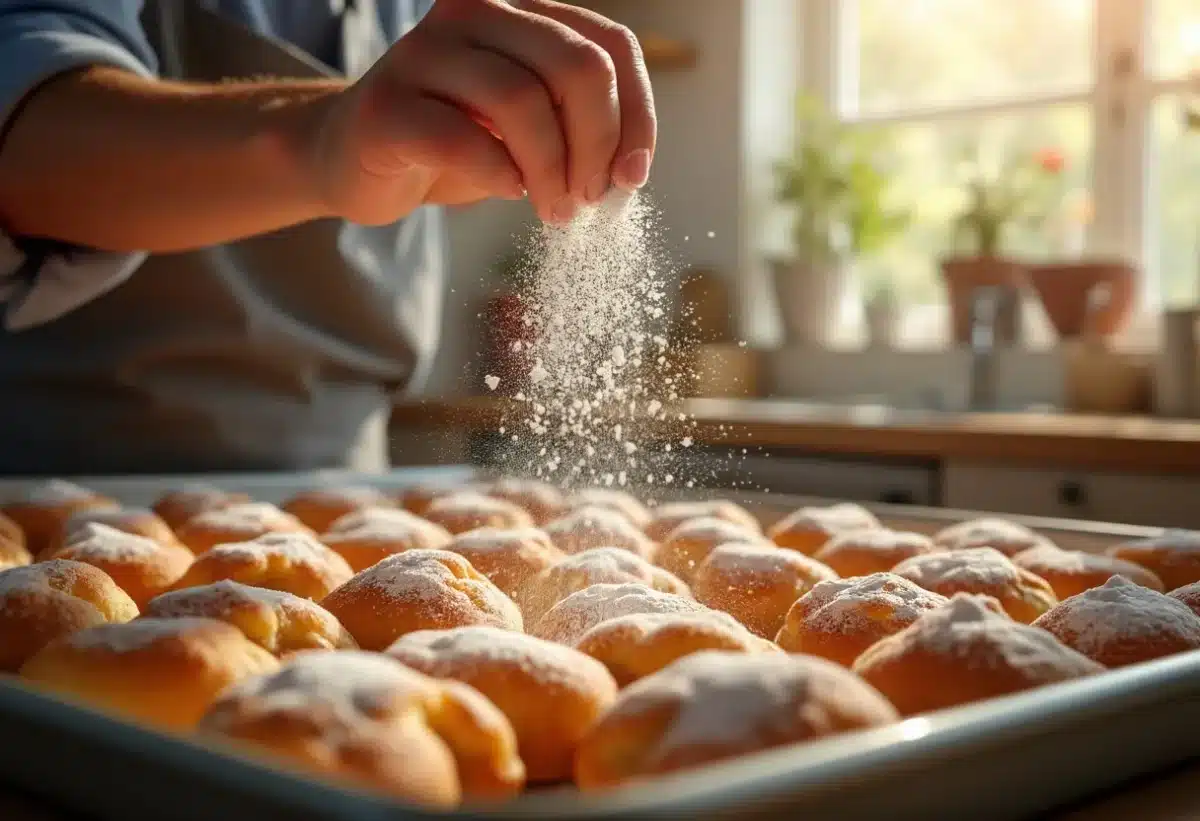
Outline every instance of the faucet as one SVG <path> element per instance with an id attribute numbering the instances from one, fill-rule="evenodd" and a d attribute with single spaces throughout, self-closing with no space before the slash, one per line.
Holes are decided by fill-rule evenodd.
<path id="1" fill-rule="evenodd" d="M 1006 302 L 1011 296 L 1007 289 L 992 286 L 976 288 L 972 295 L 970 306 L 970 331 L 969 340 L 971 355 L 968 404 L 968 410 L 992 410 L 996 404 L 996 360 L 998 328 Z"/>

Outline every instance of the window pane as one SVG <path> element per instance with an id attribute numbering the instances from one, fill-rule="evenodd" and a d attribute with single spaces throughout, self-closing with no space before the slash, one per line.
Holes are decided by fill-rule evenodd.
<path id="1" fill-rule="evenodd" d="M 1151 239 L 1150 276 L 1157 275 L 1165 302 L 1170 305 L 1195 304 L 1200 298 L 1200 131 L 1188 131 L 1184 128 L 1180 97 L 1170 96 L 1157 100 L 1153 112 L 1153 154 L 1155 195 L 1150 203 L 1148 232 Z"/>
<path id="2" fill-rule="evenodd" d="M 1092 84 L 1093 0 L 845 0 L 846 33 L 842 40 L 851 50 L 843 64 L 858 73 L 858 111 L 862 113 L 894 111 L 919 105 L 948 104 L 1033 93 L 1081 89 Z"/>
<path id="3" fill-rule="evenodd" d="M 1151 55 L 1150 62 L 1158 76 L 1181 76 L 1200 69 L 1200 0 L 1153 0 L 1153 13 L 1151 29 Z"/>
<path id="4" fill-rule="evenodd" d="M 904 235 L 877 255 L 858 264 L 867 286 L 890 282 L 903 304 L 940 304 L 944 298 L 937 262 L 953 248 L 952 225 L 966 202 L 962 179 L 962 158 L 965 151 L 976 145 L 986 157 L 999 158 L 1050 149 L 1060 152 L 1066 160 L 1058 186 L 1065 194 L 1047 197 L 1046 209 L 1053 217 L 1035 224 L 1013 225 L 1006 235 L 1005 253 L 1038 259 L 1062 251 L 1076 231 L 1058 230 L 1064 225 L 1080 226 L 1086 219 L 1089 198 L 1092 143 L 1090 110 L 1085 106 L 1058 106 L 1016 114 L 976 119 L 907 124 L 887 129 L 897 157 L 892 196 L 897 204 L 915 208 L 912 224 Z M 1079 217 L 1073 224 L 1059 219 L 1070 212 Z"/>

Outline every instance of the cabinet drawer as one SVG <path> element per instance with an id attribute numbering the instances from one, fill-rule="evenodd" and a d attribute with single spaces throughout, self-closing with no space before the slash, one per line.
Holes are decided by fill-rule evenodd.
<path id="1" fill-rule="evenodd" d="M 1117 473 L 1098 473 L 1007 467 L 950 462 L 943 467 L 943 503 L 948 507 L 972 510 L 1165 527 L 1200 528 L 1200 476 L 1166 476 Z"/>

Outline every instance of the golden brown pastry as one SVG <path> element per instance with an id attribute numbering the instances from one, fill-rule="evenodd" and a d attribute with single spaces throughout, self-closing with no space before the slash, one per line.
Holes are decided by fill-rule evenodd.
<path id="1" fill-rule="evenodd" d="M 178 539 L 195 555 L 199 555 L 219 545 L 245 542 L 270 533 L 300 533 L 312 535 L 312 531 L 293 516 L 268 503 L 251 502 L 231 505 L 205 511 L 194 516 L 176 532 Z"/>
<path id="2" fill-rule="evenodd" d="M 1101 672 L 1105 668 L 1066 646 L 1045 630 L 1013 621 L 991 597 L 959 593 L 946 606 L 923 613 L 912 625 L 875 643 L 858 657 L 852 670 L 885 695 L 904 717 L 984 700 Z"/>
<path id="3" fill-rule="evenodd" d="M 22 500 L 3 505 L 2 511 L 10 519 L 15 522 L 24 534 L 26 548 L 35 557 L 49 546 L 64 522 L 70 515 L 82 510 L 119 507 L 117 502 L 94 491 L 63 480 L 51 480 L 35 486 Z"/>
<path id="4" fill-rule="evenodd" d="M 364 650 L 383 651 L 402 635 L 420 630 L 433 630 L 469 626 L 491 626 L 520 632 L 524 626 L 516 604 L 458 554 L 440 550 L 412 550 L 389 557 L 357 575 L 325 598 L 323 606 L 339 619 Z"/>
<path id="5" fill-rule="evenodd" d="M 611 547 L 626 550 L 648 560 L 652 558 L 655 547 L 653 542 L 619 513 L 609 508 L 580 507 L 546 525 L 545 531 L 554 545 L 565 554 L 573 554 L 600 547 Z"/>
<path id="6" fill-rule="evenodd" d="M 12 520 L 0 513 L 0 571 L 14 567 L 24 566 L 30 564 L 33 558 L 26 546 L 23 532 Z"/>
<path id="7" fill-rule="evenodd" d="M 396 508 L 395 502 L 375 487 L 354 485 L 316 488 L 301 492 L 293 496 L 283 504 L 282 509 L 295 517 L 316 533 L 323 533 L 342 517 L 355 512 L 373 508 Z"/>
<path id="8" fill-rule="evenodd" d="M 655 563 L 690 584 L 700 564 L 713 550 L 725 544 L 736 543 L 756 544 L 765 542 L 760 531 L 747 529 L 744 525 L 713 517 L 704 517 L 685 521 L 673 530 L 659 546 L 655 554 Z"/>
<path id="9" fill-rule="evenodd" d="M 604 663 L 621 688 L 655 673 L 685 656 L 707 650 L 754 653 L 781 651 L 776 645 L 751 633 L 727 614 L 715 610 L 705 613 L 646 613 L 629 615 L 604 621 L 588 630 L 577 642 L 576 649 Z"/>
<path id="10" fill-rule="evenodd" d="M 660 542 L 666 539 L 672 531 L 685 522 L 693 519 L 708 518 L 722 519 L 741 526 L 750 533 L 761 533 L 761 526 L 756 518 L 744 508 L 728 500 L 716 499 L 715 500 L 678 502 L 663 504 L 653 509 L 651 522 L 645 526 L 645 532 L 654 542 Z"/>
<path id="11" fill-rule="evenodd" d="M 394 496 L 395 501 L 404 509 L 419 516 L 423 516 L 433 502 L 442 497 L 462 491 L 464 488 L 444 485 L 428 484 L 417 484 L 400 489 Z"/>
<path id="12" fill-rule="evenodd" d="M 561 561 L 566 556 L 555 547 L 544 532 L 535 528 L 508 529 L 480 528 L 455 537 L 445 548 L 466 558 L 475 569 L 486 577 L 501 590 L 516 601 L 520 590 L 532 578 Z"/>
<path id="13" fill-rule="evenodd" d="M 651 515 L 648 508 L 628 492 L 612 488 L 600 487 L 590 487 L 579 491 L 571 500 L 569 507 L 573 509 L 584 507 L 610 509 L 626 517 L 629 522 L 640 529 L 644 528 L 651 522 Z"/>
<path id="14" fill-rule="evenodd" d="M 228 580 L 165 593 L 151 600 L 144 610 L 145 617 L 162 618 L 208 618 L 226 622 L 240 629 L 247 638 L 274 655 L 281 657 L 305 650 L 353 649 L 357 647 L 352 637 L 331 613 L 312 601 L 286 592 L 251 586 Z"/>
<path id="15" fill-rule="evenodd" d="M 180 544 L 171 528 L 156 514 L 150 510 L 135 508 L 99 508 L 79 511 L 70 515 L 64 522 L 41 555 L 48 556 L 80 538 L 87 538 L 85 532 L 90 525 L 94 524 L 148 539 L 160 545 L 176 547 Z"/>
<path id="16" fill-rule="evenodd" d="M 55 638 L 95 625 L 128 621 L 137 617 L 139 609 L 129 596 L 103 571 L 90 565 L 66 560 L 52 560 L 0 571 L 0 672 L 15 672 L 35 653 Z"/>
<path id="17" fill-rule="evenodd" d="M 1183 603 L 1187 606 L 1200 617 L 1200 581 L 1192 584 L 1177 588 L 1169 594 L 1171 597 Z"/>
<path id="18" fill-rule="evenodd" d="M 865 576 L 819 582 L 796 601 L 789 611 L 776 639 L 777 645 L 787 652 L 815 655 L 849 667 L 862 652 L 881 639 L 905 629 L 926 612 L 946 605 L 949 600 L 893 573 L 882 572 Z"/>
<path id="19" fill-rule="evenodd" d="M 529 514 L 511 502 L 486 496 L 472 491 L 461 491 L 436 498 L 421 516 L 441 526 L 454 535 L 485 527 L 510 529 L 532 527 L 534 523 Z"/>
<path id="20" fill-rule="evenodd" d="M 923 534 L 880 528 L 860 530 L 835 536 L 816 552 L 813 557 L 834 570 L 840 577 L 864 576 L 889 571 L 902 561 L 912 557 L 938 551 L 931 539 Z"/>
<path id="21" fill-rule="evenodd" d="M 807 507 L 801 508 L 784 517 L 769 528 L 767 535 L 776 545 L 808 555 L 813 555 L 835 537 L 863 530 L 871 530 L 882 526 L 876 517 L 860 505 L 851 503 L 843 503 L 825 507 Z"/>
<path id="22" fill-rule="evenodd" d="M 0 544 L 9 544 L 20 548 L 27 553 L 26 542 L 24 533 L 16 522 L 4 514 L 0 513 Z"/>
<path id="23" fill-rule="evenodd" d="M 710 607 L 730 614 L 754 634 L 769 640 L 774 639 L 794 602 L 819 582 L 836 578 L 836 574 L 829 568 L 801 553 L 768 545 L 729 544 L 721 547 L 709 554 L 693 577 L 693 593 L 697 600 Z"/>
<path id="24" fill-rule="evenodd" d="M 153 507 L 153 511 L 164 520 L 173 531 L 179 529 L 195 516 L 208 511 L 251 502 L 251 498 L 245 493 L 226 491 L 210 485 L 199 483 L 189 483 L 160 497 Z"/>
<path id="25" fill-rule="evenodd" d="M 1158 536 L 1147 539 L 1130 542 L 1110 548 L 1108 555 L 1135 563 L 1149 570 L 1159 577 L 1168 591 L 1200 581 L 1200 531 L 1168 530 Z"/>
<path id="26" fill-rule="evenodd" d="M 985 595 L 995 598 L 1012 618 L 1023 623 L 1030 623 L 1059 602 L 1049 583 L 1032 573 L 1016 565 L 1002 553 L 989 546 L 915 556 L 897 565 L 892 572 L 909 580 L 924 588 L 948 597 L 960 592 Z"/>
<path id="27" fill-rule="evenodd" d="M 273 655 L 248 640 L 237 628 L 220 621 L 204 619 L 139 619 L 126 623 L 95 626 L 66 635 L 46 645 L 21 668 L 21 676 L 38 687 L 157 728 L 182 731 L 193 728 L 223 689 L 246 677 L 275 670 L 279 664 Z"/>
<path id="28" fill-rule="evenodd" d="M 575 749 L 583 736 L 616 699 L 617 685 L 602 664 L 571 648 L 512 631 L 477 626 L 433 631 L 420 631 L 404 635 L 386 651 L 389 656 L 418 671 L 439 679 L 453 679 L 474 687 L 500 709 L 513 725 L 528 782 L 541 783 L 570 780 Z"/>
<path id="29" fill-rule="evenodd" d="M 89 564 L 105 572 L 134 602 L 140 610 L 152 598 L 172 587 L 185 574 L 193 559 L 192 553 L 176 542 L 168 545 L 103 524 L 92 522 L 72 531 L 72 537 L 68 544 L 50 553 L 46 559 L 65 559 Z"/>
<path id="30" fill-rule="evenodd" d="M 990 547 L 1010 557 L 1029 549 L 1054 544 L 1049 539 L 1022 525 L 1001 518 L 987 517 L 966 521 L 943 529 L 934 536 L 934 545 L 946 550 L 960 550 Z"/>
<path id="31" fill-rule="evenodd" d="M 1103 585 L 1111 576 L 1120 575 L 1138 584 L 1160 592 L 1164 590 L 1163 582 L 1150 571 L 1136 564 L 1106 555 L 1064 550 L 1049 543 L 1023 551 L 1012 557 L 1014 564 L 1039 576 L 1049 583 L 1060 601 L 1092 588 Z"/>
<path id="32" fill-rule="evenodd" d="M 438 549 L 446 547 L 452 539 L 451 534 L 442 527 L 405 510 L 381 508 L 369 508 L 340 517 L 321 536 L 322 541 L 346 560 L 356 573 L 391 555 L 413 549 Z"/>
<path id="33" fill-rule="evenodd" d="M 527 631 L 535 636 L 574 647 L 585 633 L 600 623 L 622 616 L 643 613 L 709 613 L 710 609 L 690 598 L 659 591 L 640 583 L 604 584 L 600 583 L 571 594 L 556 604 L 535 623 L 527 626 Z"/>
<path id="34" fill-rule="evenodd" d="M 1035 621 L 1034 625 L 1050 632 L 1066 645 L 1106 667 L 1120 667 L 1200 648 L 1200 618 L 1183 602 L 1117 575 L 1101 586 L 1087 590 L 1062 602 Z"/>
<path id="35" fill-rule="evenodd" d="M 845 732 L 890 724 L 897 720 L 896 710 L 875 690 L 843 668 L 818 658 L 777 653 L 753 654 L 707 651 L 686 657 L 624 689 L 615 704 L 581 743 L 575 762 L 576 782 L 585 790 L 605 788 L 783 746 L 811 741 Z"/>
<path id="36" fill-rule="evenodd" d="M 544 525 L 561 515 L 567 507 L 563 494 L 550 484 L 536 480 L 505 477 L 485 485 L 481 490 L 485 495 L 513 503 L 526 511 L 537 525 Z"/>
<path id="37" fill-rule="evenodd" d="M 185 574 L 174 586 L 179 589 L 209 584 L 226 579 L 253 586 L 279 590 L 320 602 L 331 591 L 351 578 L 353 571 L 342 557 L 310 535 L 297 532 L 280 532 L 267 534 L 244 542 L 223 544 L 197 556 Z"/>
<path id="38" fill-rule="evenodd" d="M 384 656 L 356 651 L 302 653 L 292 658 L 278 672 L 249 679 L 227 691 L 202 720 L 200 732 L 221 739 L 312 774 L 393 795 L 408 802 L 447 809 L 457 806 L 461 800 L 494 800 L 507 798 L 519 791 L 525 778 L 512 727 L 496 707 L 471 687 L 454 681 L 437 681 Z"/>
<path id="39" fill-rule="evenodd" d="M 521 608 L 526 625 L 535 623 L 553 606 L 571 594 L 596 584 L 640 583 L 659 591 L 691 598 L 691 594 L 686 584 L 669 572 L 648 562 L 630 551 L 612 547 L 596 548 L 568 556 L 529 581 L 519 592 L 516 600 Z"/>

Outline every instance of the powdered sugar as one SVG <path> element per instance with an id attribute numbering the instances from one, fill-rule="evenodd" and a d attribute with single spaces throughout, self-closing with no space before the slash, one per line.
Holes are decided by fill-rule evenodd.
<path id="1" fill-rule="evenodd" d="M 865 577 L 820 581 L 802 598 L 805 628 L 829 634 L 857 633 L 870 629 L 892 633 L 915 622 L 922 614 L 949 604 L 944 596 L 926 590 L 908 580 L 890 573 L 876 573 Z"/>
<path id="2" fill-rule="evenodd" d="M 691 599 L 658 591 L 639 583 L 596 584 L 570 595 L 553 606 L 529 631 L 534 636 L 572 646 L 592 627 L 611 618 L 636 613 L 706 613 L 709 609 Z"/>
<path id="3" fill-rule="evenodd" d="M 690 597 L 690 592 L 683 582 L 667 571 L 653 565 L 630 551 L 612 547 L 596 548 L 572 555 L 530 580 L 520 592 L 519 599 L 526 620 L 533 623 L 555 604 L 573 593 L 596 584 L 641 583 L 663 592 Z"/>
<path id="4" fill-rule="evenodd" d="M 247 502 L 202 512 L 193 517 L 187 524 L 188 529 L 210 530 L 214 531 L 260 533 L 283 528 L 299 530 L 304 528 L 297 519 L 271 504 L 260 502 Z"/>
<path id="5" fill-rule="evenodd" d="M 438 497 L 423 514 L 425 518 L 440 525 L 452 533 L 460 533 L 480 527 L 526 527 L 534 525 L 527 511 L 509 501 L 491 497 L 475 491 L 465 490 Z"/>
<path id="6" fill-rule="evenodd" d="M 718 578 L 737 588 L 755 578 L 778 576 L 803 578 L 812 581 L 836 579 L 836 574 L 832 570 L 816 561 L 796 552 L 775 547 L 756 544 L 735 543 L 723 545 L 711 552 L 697 571 L 697 585 L 702 577 L 710 580 Z"/>
<path id="7" fill-rule="evenodd" d="M 581 490 L 572 499 L 572 507 L 594 507 L 611 509 L 626 517 L 632 524 L 639 528 L 645 527 L 651 519 L 650 513 L 644 505 L 629 493 L 618 489 L 598 487 L 589 487 Z"/>
<path id="8" fill-rule="evenodd" d="M 165 549 L 158 543 L 151 539 L 123 531 L 108 525 L 96 522 L 87 522 L 74 529 L 69 546 L 55 554 L 59 557 L 82 561 L 93 559 L 114 562 L 137 562 L 161 553 Z"/>
<path id="9" fill-rule="evenodd" d="M 453 537 L 446 529 L 404 510 L 383 508 L 368 508 L 341 516 L 323 535 L 322 539 L 328 543 L 387 543 L 409 548 L 420 548 L 433 549 L 442 547 L 449 543 Z"/>
<path id="10" fill-rule="evenodd" d="M 233 627 L 221 621 L 203 618 L 139 618 L 127 623 L 99 625 L 71 634 L 67 641 L 73 648 L 81 650 L 97 650 L 115 654 L 135 653 L 163 643 L 176 641 L 192 636 L 221 636 L 238 639 L 243 638 L 242 634 Z"/>
<path id="11" fill-rule="evenodd" d="M 693 519 L 688 519 L 672 530 L 664 541 L 664 546 L 680 542 L 690 542 L 699 543 L 715 547 L 727 543 L 747 541 L 757 542 L 762 541 L 761 532 L 748 528 L 743 524 L 709 516 Z"/>
<path id="12" fill-rule="evenodd" d="M 824 507 L 805 507 L 794 512 L 779 522 L 772 532 L 810 532 L 831 535 L 841 534 L 861 530 L 868 530 L 881 527 L 877 518 L 860 505 L 851 503 L 842 503 Z"/>
<path id="13" fill-rule="evenodd" d="M 228 580 L 222 580 L 212 584 L 186 588 L 162 594 L 149 603 L 146 615 L 162 617 L 215 617 L 229 613 L 244 604 L 261 603 L 275 610 L 285 606 L 316 607 L 311 601 L 283 591 L 251 586 Z"/>
<path id="14" fill-rule="evenodd" d="M 989 547 L 1009 556 L 1040 545 L 1051 544 L 1047 538 L 1018 523 L 998 518 L 981 518 L 960 523 L 946 528 L 934 536 L 934 543 L 939 547 L 951 550 L 963 550 L 984 547 Z"/>
<path id="15" fill-rule="evenodd" d="M 95 492 L 74 483 L 59 479 L 51 479 L 32 487 L 25 496 L 25 502 L 30 505 L 47 506 L 71 505 L 83 502 L 102 500 Z M 115 503 L 111 502 L 109 506 L 115 507 Z"/>
<path id="16" fill-rule="evenodd" d="M 545 526 L 545 531 L 555 546 L 566 553 L 576 553 L 599 547 L 614 547 L 629 551 L 645 558 L 652 556 L 654 543 L 619 513 L 609 508 L 597 507 L 581 507 Z"/>
<path id="17" fill-rule="evenodd" d="M 1019 580 L 1018 568 L 1003 554 L 989 546 L 948 552 L 927 554 L 913 557 L 898 564 L 891 572 L 906 578 L 927 589 L 937 589 L 968 592 L 977 592 L 1017 584 Z"/>
<path id="18" fill-rule="evenodd" d="M 254 563 L 265 557 L 277 557 L 289 562 L 314 564 L 333 564 L 340 569 L 344 562 L 336 553 L 312 536 L 302 533 L 268 533 L 244 542 L 224 544 L 214 548 L 205 555 L 211 560 L 223 561 L 228 560 Z M 345 570 L 350 571 L 347 564 Z"/>
<path id="19" fill-rule="evenodd" d="M 658 541 L 665 540 L 678 526 L 692 519 L 711 518 L 721 519 L 740 526 L 745 530 L 752 533 L 761 533 L 761 528 L 758 522 L 749 512 L 732 502 L 720 498 L 706 501 L 689 501 L 664 504 L 654 509 L 652 521 L 646 528 L 647 535 Z"/>

